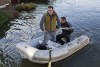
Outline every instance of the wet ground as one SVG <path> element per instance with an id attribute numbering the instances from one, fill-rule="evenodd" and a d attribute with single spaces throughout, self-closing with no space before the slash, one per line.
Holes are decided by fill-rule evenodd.
<path id="1" fill-rule="evenodd" d="M 31 62 L 27 60 L 23 60 L 20 56 L 15 50 L 15 44 L 17 43 L 31 39 L 37 31 L 40 31 L 39 26 L 39 22 L 43 14 L 45 13 L 48 6 L 49 5 L 53 5 L 55 9 L 56 12 L 58 13 L 59 17 L 64 16 L 65 16 L 70 23 L 71 23 L 74 28 L 74 33 L 72 35 L 72 39 L 79 37 L 79 36 L 85 34 L 83 35 L 88 35 L 91 41 L 89 45 L 73 56 L 69 58 L 67 58 L 61 61 L 54 63 L 53 63 L 52 67 L 100 67 L 100 42 L 99 44 L 100 36 L 100 0 L 66 0 L 57 0 L 52 3 L 46 4 L 38 4 L 37 9 L 28 13 L 24 12 L 21 13 L 19 19 L 12 20 L 10 24 L 1 30 L 0 31 L 0 38 L 1 36 L 0 43 L 0 67 L 41 67 L 41 66 L 41 64 L 36 64 Z M 47 64 L 43 64 L 42 67 L 47 67 Z M 2 30 L 2 34 L 1 32 Z"/>

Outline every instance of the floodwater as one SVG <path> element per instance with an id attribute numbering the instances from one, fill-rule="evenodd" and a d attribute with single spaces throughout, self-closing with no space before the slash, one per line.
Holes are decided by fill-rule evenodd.
<path id="1" fill-rule="evenodd" d="M 19 19 L 14 19 L 16 20 L 10 21 L 12 22 L 0 30 L 0 38 L 1 36 L 0 43 L 0 67 L 42 67 L 47 67 L 47 64 L 42 64 L 44 65 L 34 63 L 27 60 L 22 59 L 18 53 L 16 52 L 15 48 L 15 44 L 17 44 L 17 43 L 31 39 L 37 31 L 40 31 L 39 26 L 39 22 L 43 14 L 45 13 L 48 6 L 49 5 L 53 5 L 55 9 L 56 12 L 58 13 L 59 17 L 63 16 L 67 17 L 67 20 L 71 23 L 74 28 L 74 32 L 71 37 L 73 41 L 73 39 L 79 37 L 81 35 L 88 35 L 90 39 L 90 44 L 76 54 L 69 58 L 67 58 L 58 62 L 52 64 L 52 67 L 100 67 L 100 42 L 99 44 L 100 36 L 100 0 L 57 0 L 52 3 L 52 2 L 48 4 L 38 4 L 37 9 L 28 13 L 24 12 L 21 13 Z"/>

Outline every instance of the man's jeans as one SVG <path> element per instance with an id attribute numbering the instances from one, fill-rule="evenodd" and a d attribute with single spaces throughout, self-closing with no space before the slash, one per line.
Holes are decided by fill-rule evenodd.
<path id="1" fill-rule="evenodd" d="M 51 40 L 55 42 L 56 40 L 56 31 L 50 31 L 48 32 L 44 32 L 44 39 L 42 45 L 46 45 L 49 39 L 50 40 Z"/>

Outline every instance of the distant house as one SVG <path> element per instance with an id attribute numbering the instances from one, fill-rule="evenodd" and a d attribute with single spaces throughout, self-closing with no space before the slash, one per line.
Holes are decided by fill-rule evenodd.
<path id="1" fill-rule="evenodd" d="M 5 7 L 11 3 L 11 0 L 0 0 L 0 8 L 4 8 Z"/>

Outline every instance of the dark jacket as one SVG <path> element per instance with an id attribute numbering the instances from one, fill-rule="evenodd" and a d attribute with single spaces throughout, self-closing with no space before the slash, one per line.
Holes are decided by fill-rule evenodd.
<path id="1" fill-rule="evenodd" d="M 70 35 L 73 31 L 73 29 L 67 29 L 69 30 L 62 29 L 62 34 L 65 35 Z M 68 22 L 66 21 L 65 23 L 61 23 L 61 27 L 65 27 L 69 28 L 73 26 Z"/>

